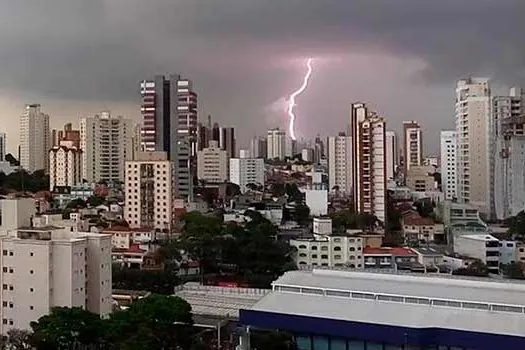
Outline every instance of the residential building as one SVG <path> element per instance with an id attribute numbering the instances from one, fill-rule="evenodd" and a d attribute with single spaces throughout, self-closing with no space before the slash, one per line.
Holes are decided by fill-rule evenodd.
<path id="1" fill-rule="evenodd" d="M 297 140 L 292 139 L 288 134 L 285 138 L 285 157 L 292 158 L 297 154 Z"/>
<path id="2" fill-rule="evenodd" d="M 332 233 L 332 219 L 328 217 L 314 217 L 313 220 L 313 232 L 314 234 L 323 235 L 331 235 Z"/>
<path id="3" fill-rule="evenodd" d="M 155 151 L 160 151 L 168 153 L 168 159 L 174 163 L 174 189 L 176 197 L 185 198 L 191 198 L 193 191 L 193 175 L 196 169 L 195 157 L 197 150 L 197 95 L 193 87 L 193 82 L 179 75 L 172 75 L 166 76 L 158 75 L 152 80 L 141 81 L 140 88 L 142 99 L 142 126 L 141 137 L 144 150 L 148 152 Z"/>
<path id="4" fill-rule="evenodd" d="M 248 190 L 247 184 L 251 184 L 260 185 L 264 186 L 265 180 L 264 175 L 265 177 L 264 159 L 260 158 L 231 158 L 229 161 L 229 182 L 239 185 L 242 194 Z"/>
<path id="5" fill-rule="evenodd" d="M 457 151 L 457 142 L 456 131 L 441 131 L 440 136 L 440 156 L 441 178 L 442 190 L 445 196 L 445 199 L 450 200 L 457 198 L 457 161 L 456 157 Z"/>
<path id="6" fill-rule="evenodd" d="M 503 240 L 499 242 L 499 261 L 500 265 L 505 265 L 518 262 L 519 261 L 518 256 L 518 249 L 520 242 L 514 241 Z"/>
<path id="7" fill-rule="evenodd" d="M 352 138 L 341 133 L 337 136 L 328 137 L 328 183 L 329 191 L 338 193 L 349 197 L 352 192 L 352 163 L 353 165 L 352 158 Z"/>
<path id="8" fill-rule="evenodd" d="M 309 207 L 311 216 L 323 216 L 328 214 L 328 190 L 325 183 L 322 182 L 322 175 L 319 173 L 315 174 L 321 176 L 313 176 L 312 183 L 305 191 L 305 197 L 306 205 Z"/>
<path id="9" fill-rule="evenodd" d="M 407 214 L 402 216 L 401 221 L 403 235 L 405 242 L 439 242 L 444 243 L 444 226 L 440 223 L 436 223 L 431 217 L 421 217 L 418 213 L 410 212 Z"/>
<path id="10" fill-rule="evenodd" d="M 174 191 L 172 182 L 174 167 L 173 163 L 169 161 L 165 152 L 144 152 L 139 154 L 136 160 L 126 162 L 125 185 L 125 198 L 124 217 L 131 228 L 154 228 L 159 232 L 169 234 L 173 228 L 174 222 Z"/>
<path id="11" fill-rule="evenodd" d="M 456 122 L 457 154 L 456 158 L 457 170 L 457 198 L 460 203 L 469 203 L 475 206 L 483 213 L 489 217 L 493 215 L 492 198 L 492 174 L 491 167 L 493 150 L 492 123 L 490 119 L 490 93 L 489 80 L 482 78 L 470 78 L 458 81 L 456 91 L 456 104 L 455 108 Z"/>
<path id="12" fill-rule="evenodd" d="M 235 129 L 232 127 L 221 127 L 219 131 L 220 132 L 219 137 L 219 143 L 220 149 L 225 150 L 227 153 L 228 158 L 236 158 L 236 148 Z"/>
<path id="13" fill-rule="evenodd" d="M 422 131 L 420 126 L 418 122 L 414 121 L 403 121 L 403 135 L 404 139 L 403 150 L 403 156 L 404 168 L 405 174 L 413 166 L 421 166 L 423 157 L 422 152 L 423 143 L 422 140 Z"/>
<path id="14" fill-rule="evenodd" d="M 400 247 L 380 247 L 376 248 L 372 247 L 363 247 L 364 267 L 368 269 L 386 269 L 409 270 L 419 271 L 424 270 L 424 267 L 420 266 L 417 260 L 417 254 L 408 248 Z"/>
<path id="15" fill-rule="evenodd" d="M 397 139 L 395 131 L 388 130 L 390 131 L 386 131 L 386 165 L 387 179 L 392 181 L 395 177 L 398 162 L 397 161 L 398 152 L 397 145 Z"/>
<path id="16" fill-rule="evenodd" d="M 385 143 L 386 124 L 385 120 L 374 112 L 370 112 L 364 103 L 353 103 L 351 109 L 351 114 L 350 127 L 353 146 L 352 145 L 353 199 L 356 210 L 361 213 L 369 213 L 375 215 L 381 222 L 385 222 L 386 218 L 386 197 L 387 185 Z"/>
<path id="17" fill-rule="evenodd" d="M 197 178 L 206 182 L 217 183 L 221 183 L 227 181 L 229 177 L 229 160 L 228 151 L 221 149 L 216 141 L 210 141 L 209 146 L 200 151 L 197 152 Z"/>
<path id="18" fill-rule="evenodd" d="M 35 200 L 31 198 L 17 198 L 15 199 L 4 199 L 0 200 L 0 232 L 4 235 L 10 231 L 15 230 L 20 227 L 27 227 L 32 225 L 32 219 L 36 214 L 36 209 Z"/>
<path id="19" fill-rule="evenodd" d="M 313 162 L 314 160 L 314 149 L 310 148 L 303 148 L 301 151 L 301 157 L 303 161 L 308 162 Z"/>
<path id="20" fill-rule="evenodd" d="M 434 178 L 434 174 L 436 170 L 434 166 L 413 165 L 407 170 L 406 175 L 405 181 L 407 187 L 416 192 L 428 192 L 432 191 L 436 189 L 436 182 Z"/>
<path id="21" fill-rule="evenodd" d="M 48 152 L 51 146 L 49 123 L 49 115 L 42 112 L 40 104 L 26 105 L 25 109 L 20 118 L 20 153 L 19 158 L 21 167 L 29 172 L 33 172 L 37 170 L 45 170 L 47 174 L 49 164 L 48 159 Z"/>
<path id="22" fill-rule="evenodd" d="M 113 116 L 109 111 L 105 111 L 93 116 L 82 118 L 80 125 L 83 179 L 89 182 L 98 182 L 103 180 L 109 182 L 120 181 L 124 181 L 124 164 L 126 160 L 131 159 L 133 152 L 132 143 L 133 125 L 132 121 L 121 116 Z"/>
<path id="23" fill-rule="evenodd" d="M 258 158 L 267 159 L 267 139 L 263 137 L 256 137 L 250 140 L 250 153 L 254 158 Z"/>
<path id="24" fill-rule="evenodd" d="M 494 205 L 495 215 L 498 220 L 503 220 L 516 215 L 525 209 L 525 158 L 525 99 L 523 91 L 519 88 L 512 88 L 508 96 L 495 96 L 492 101 L 492 120 L 494 127 L 494 152 L 493 156 L 494 162 Z"/>
<path id="25" fill-rule="evenodd" d="M 286 133 L 278 128 L 268 130 L 267 135 L 267 155 L 268 159 L 277 159 L 284 160 L 286 153 Z"/>
<path id="26" fill-rule="evenodd" d="M 140 152 L 144 152 L 141 137 L 141 133 L 142 127 L 140 123 L 136 123 L 133 128 L 133 132 L 131 140 L 132 146 L 132 154 L 130 158 L 129 156 L 129 160 L 133 160 L 137 157 Z"/>
<path id="27" fill-rule="evenodd" d="M 431 247 L 419 247 L 415 248 L 411 248 L 412 251 L 417 254 L 418 263 L 422 265 L 426 268 L 435 268 L 444 264 L 444 254 L 435 249 Z"/>
<path id="28" fill-rule="evenodd" d="M 0 162 L 4 162 L 5 161 L 6 149 L 6 134 L 2 132 L 0 132 Z"/>
<path id="29" fill-rule="evenodd" d="M 433 166 L 436 168 L 438 168 L 440 166 L 439 157 L 434 156 L 432 155 L 428 155 L 430 156 L 426 156 L 423 160 L 422 165 L 427 166 Z"/>
<path id="30" fill-rule="evenodd" d="M 74 186 L 82 182 L 82 151 L 74 146 L 70 147 L 62 145 L 52 147 L 49 151 L 50 191 L 54 191 L 56 186 Z"/>
<path id="31" fill-rule="evenodd" d="M 66 144 L 70 147 L 75 147 L 80 150 L 80 143 L 81 139 L 79 130 L 73 130 L 72 123 L 66 123 L 62 130 L 53 129 L 51 132 L 51 147 L 58 146 L 68 143 Z"/>
<path id="32" fill-rule="evenodd" d="M 455 236 L 453 244 L 455 253 L 480 260 L 482 262 L 487 265 L 489 272 L 495 273 L 499 273 L 499 265 L 500 243 L 498 239 L 488 234 L 470 234 L 456 237 Z"/>
<path id="33" fill-rule="evenodd" d="M 492 281 L 488 279 L 467 280 L 444 274 L 437 277 L 355 271 L 314 270 L 310 271 L 288 271 L 272 283 L 272 291 L 253 304 L 241 306 L 239 323 L 244 327 L 238 330 L 240 344 L 238 350 L 250 350 L 250 329 L 277 330 L 291 333 L 299 349 L 366 349 L 370 350 L 419 349 L 474 349 L 479 350 L 508 349 L 525 349 L 525 337 L 521 330 L 525 328 L 525 320 L 522 316 L 524 306 L 523 297 L 525 286 L 518 281 Z M 207 297 L 200 294 L 199 302 Z"/>

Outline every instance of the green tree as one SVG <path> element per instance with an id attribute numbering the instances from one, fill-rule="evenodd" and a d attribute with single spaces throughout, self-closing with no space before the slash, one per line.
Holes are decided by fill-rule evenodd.
<path id="1" fill-rule="evenodd" d="M 74 308 L 58 307 L 52 309 L 51 314 L 40 317 L 37 322 L 32 322 L 31 325 L 34 335 L 35 342 L 38 349 L 68 349 L 80 346 L 100 345 L 104 343 L 103 330 L 103 322 L 99 316 L 83 309 L 79 308 Z"/>
<path id="2" fill-rule="evenodd" d="M 519 263 L 510 263 L 502 266 L 503 274 L 508 278 L 513 279 L 517 279 L 521 280 L 525 279 L 524 271 L 524 267 L 523 264 L 518 262 Z"/>
<path id="3" fill-rule="evenodd" d="M 489 271 L 487 265 L 485 264 L 480 260 L 473 261 L 468 267 L 464 268 L 460 268 L 453 271 L 453 275 L 471 276 L 478 277 L 488 277 L 489 275 Z"/>
<path id="4" fill-rule="evenodd" d="M 155 293 L 168 295 L 173 294 L 174 288 L 175 286 L 180 284 L 180 281 L 174 270 L 168 269 L 161 271 L 147 271 L 136 269 L 132 269 L 115 264 L 114 263 L 112 270 L 112 283 L 114 289 L 141 290 L 146 290 Z"/>
<path id="5" fill-rule="evenodd" d="M 251 344 L 254 349 L 259 350 L 271 349 L 274 350 L 296 350 L 298 349 L 297 345 L 294 340 L 292 335 L 284 332 L 274 331 L 276 332 L 253 332 L 251 338 Z"/>
<path id="6" fill-rule="evenodd" d="M 521 211 L 515 216 L 511 217 L 506 220 L 506 224 L 509 228 L 508 232 L 513 238 L 518 239 L 524 239 L 525 237 L 525 211 Z"/>
<path id="7" fill-rule="evenodd" d="M 0 347 L 1 349 L 18 350 L 29 350 L 33 349 L 33 335 L 30 331 L 17 329 L 10 329 L 7 333 L 7 337 L 4 338 L 2 343 Z"/>
<path id="8" fill-rule="evenodd" d="M 308 223 L 309 222 L 310 214 L 310 209 L 306 204 L 302 204 L 302 203 L 295 206 L 295 219 L 299 224 L 303 225 Z"/>
<path id="9" fill-rule="evenodd" d="M 92 207 L 96 207 L 100 205 L 105 204 L 106 200 L 104 197 L 96 196 L 91 196 L 87 199 L 87 203 Z"/>

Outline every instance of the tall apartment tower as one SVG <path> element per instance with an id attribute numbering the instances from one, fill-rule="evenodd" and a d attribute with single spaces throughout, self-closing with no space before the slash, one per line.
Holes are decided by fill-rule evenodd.
<path id="1" fill-rule="evenodd" d="M 228 168 L 229 164 L 229 158 L 228 151 L 221 149 L 216 141 L 210 141 L 209 146 L 198 152 L 197 159 L 197 176 L 199 180 L 201 180 L 213 183 L 222 183 L 227 181 L 229 177 L 229 172 Z"/>
<path id="2" fill-rule="evenodd" d="M 519 88 L 513 87 L 508 96 L 495 96 L 492 100 L 492 118 L 494 129 L 494 151 L 492 155 L 494 162 L 493 172 L 494 176 L 494 203 L 495 215 L 498 220 L 503 220 L 516 215 L 525 208 L 525 99 L 524 92 Z"/>
<path id="3" fill-rule="evenodd" d="M 484 78 L 468 78 L 457 82 L 456 93 L 455 115 L 456 123 L 457 151 L 456 161 L 457 165 L 457 193 L 458 201 L 462 203 L 469 203 L 477 208 L 481 212 L 491 217 L 493 213 L 491 160 L 493 149 L 493 144 L 490 107 L 491 107 L 489 80 Z"/>
<path id="4" fill-rule="evenodd" d="M 263 137 L 256 137 L 250 140 L 250 155 L 255 158 L 259 158 L 266 159 L 267 157 L 267 139 Z"/>
<path id="5" fill-rule="evenodd" d="M 380 221 L 384 223 L 386 219 L 386 198 L 387 182 L 386 159 L 386 124 L 385 120 L 374 112 L 369 112 L 367 106 L 363 103 L 352 103 L 351 110 L 351 114 L 350 127 L 353 145 L 352 167 L 353 175 L 353 200 L 357 211 L 361 213 L 369 213 L 375 215 Z"/>
<path id="6" fill-rule="evenodd" d="M 155 151 L 167 152 L 169 160 L 173 162 L 175 167 L 174 178 L 175 194 L 183 199 L 192 196 L 192 180 L 195 167 L 195 158 L 197 150 L 197 95 L 194 90 L 192 81 L 179 75 L 171 75 L 167 77 L 159 75 L 152 80 L 145 80 L 141 82 L 140 88 L 142 100 L 141 112 L 142 116 L 142 130 L 141 135 L 144 150 L 148 152 Z"/>
<path id="7" fill-rule="evenodd" d="M 74 146 L 70 146 L 63 144 L 58 146 L 54 146 L 49 152 L 50 186 L 50 191 L 54 191 L 56 186 L 74 186 L 82 182 L 82 154 L 81 150 Z"/>
<path id="8" fill-rule="evenodd" d="M 229 158 L 235 158 L 236 154 L 236 148 L 235 129 L 232 127 L 221 127 L 219 137 L 219 145 L 221 149 L 226 151 Z"/>
<path id="9" fill-rule="evenodd" d="M 386 131 L 386 158 L 387 180 L 393 180 L 396 174 L 398 149 L 397 148 L 397 139 L 395 131 Z"/>
<path id="10" fill-rule="evenodd" d="M 249 188 L 246 185 L 252 184 L 265 186 L 264 176 L 265 172 L 264 163 L 264 159 L 246 156 L 244 152 L 240 152 L 240 158 L 231 158 L 229 162 L 229 181 L 239 186 L 242 193 L 246 192 Z"/>
<path id="11" fill-rule="evenodd" d="M 42 113 L 40 104 L 31 104 L 26 106 L 20 118 L 20 164 L 22 168 L 29 172 L 40 170 L 44 170 L 48 173 L 48 153 L 51 147 L 49 123 L 49 115 Z"/>
<path id="12" fill-rule="evenodd" d="M 352 173 L 353 175 L 352 166 L 352 137 L 344 135 L 346 133 L 341 133 L 337 136 L 328 137 L 328 177 L 329 191 L 333 191 L 337 188 L 342 196 L 352 196 Z"/>
<path id="13" fill-rule="evenodd" d="M 411 166 L 421 166 L 423 157 L 422 152 L 422 131 L 420 126 L 418 122 L 414 121 L 404 121 L 403 124 L 403 155 L 404 167 L 405 175 Z"/>
<path id="14" fill-rule="evenodd" d="M 286 133 L 278 128 L 268 130 L 267 135 L 267 155 L 268 159 L 278 159 L 282 160 L 285 159 L 286 150 Z"/>
<path id="15" fill-rule="evenodd" d="M 112 116 L 110 112 L 106 111 L 91 117 L 85 117 L 81 119 L 80 127 L 81 141 L 83 178 L 89 182 L 97 182 L 103 180 L 110 182 L 115 181 L 124 181 L 124 165 L 126 160 L 131 159 L 133 152 L 132 143 L 133 125 L 132 121 L 121 116 Z"/>
<path id="16" fill-rule="evenodd" d="M 126 162 L 125 171 L 125 199 L 124 216 L 130 227 L 135 228 L 145 227 L 150 228 L 154 228 L 159 232 L 170 233 L 173 227 L 173 212 L 174 190 L 172 184 L 174 165 L 167 157 L 166 152 L 144 152 L 138 154 L 135 160 Z"/>
<path id="17" fill-rule="evenodd" d="M 457 146 L 456 141 L 457 143 L 456 131 L 441 131 L 440 136 L 440 153 L 441 175 L 442 190 L 446 199 L 451 200 L 457 198 Z"/>
<path id="18" fill-rule="evenodd" d="M 6 134 L 2 132 L 0 132 L 0 162 L 4 162 L 5 161 L 6 149 Z"/>

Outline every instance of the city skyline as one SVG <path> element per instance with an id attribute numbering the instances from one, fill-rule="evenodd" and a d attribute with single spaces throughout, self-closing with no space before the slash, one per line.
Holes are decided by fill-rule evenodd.
<path id="1" fill-rule="evenodd" d="M 399 131 L 402 120 L 418 120 L 426 132 L 424 136 L 429 153 L 438 153 L 438 131 L 453 127 L 453 88 L 455 81 L 468 75 L 493 77 L 493 91 L 498 84 L 515 85 L 521 80 L 522 55 L 513 34 L 521 32 L 519 18 L 520 12 L 514 1 L 476 2 L 476 7 L 451 1 L 427 4 L 406 0 L 404 7 L 381 2 L 371 7 L 365 4 L 335 1 L 322 7 L 313 3 L 291 4 L 234 0 L 223 3 L 157 1 L 152 5 L 115 1 L 101 5 L 86 3 L 79 5 L 60 2 L 60 12 L 50 5 L 27 7 L 23 4 L 10 4 L 2 14 L 6 34 L 0 42 L 3 46 L 0 109 L 4 120 L 18 116 L 25 103 L 41 103 L 51 117 L 52 127 L 107 109 L 138 121 L 140 117 L 140 97 L 136 84 L 145 77 L 157 74 L 181 73 L 193 80 L 202 102 L 198 117 L 201 121 L 210 113 L 222 124 L 233 125 L 243 131 L 238 143 L 244 145 L 260 130 L 278 126 L 285 129 L 285 113 L 272 112 L 272 105 L 282 112 L 282 97 L 292 90 L 302 72 L 299 62 L 306 56 L 315 56 L 317 72 L 298 109 L 297 129 L 299 135 L 314 137 L 322 127 L 323 136 L 335 135 L 345 127 L 351 101 L 363 100 L 387 118 L 387 123 Z M 16 149 L 18 134 L 12 125 L 6 125 L 10 153 Z M 389 13 L 389 20 L 375 26 L 378 13 Z M 488 27 L 479 25 L 484 20 L 492 24 Z M 272 17 L 272 23 L 261 21 L 265 17 Z M 63 33 L 64 26 L 76 29 Z M 464 42 L 469 42 L 468 53 L 464 48 Z M 10 22 L 24 17 L 26 21 Z M 291 13 L 298 15 L 288 21 Z"/>

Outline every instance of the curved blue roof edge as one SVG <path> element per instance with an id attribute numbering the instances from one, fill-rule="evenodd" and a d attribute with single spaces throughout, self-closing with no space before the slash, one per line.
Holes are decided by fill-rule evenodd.
<path id="1" fill-rule="evenodd" d="M 511 349 L 525 349 L 525 333 L 523 337 L 439 328 L 415 328 L 348 321 L 314 317 L 241 309 L 239 323 L 246 326 L 252 326 L 257 328 L 287 331 L 296 334 L 310 334 L 362 340 L 398 345 L 406 344 L 423 346 L 442 345 L 471 348 L 478 350 Z"/>

